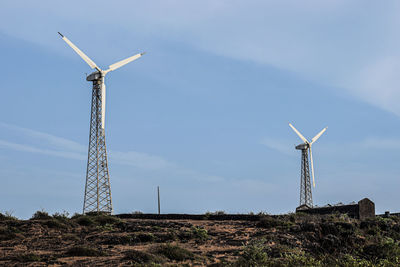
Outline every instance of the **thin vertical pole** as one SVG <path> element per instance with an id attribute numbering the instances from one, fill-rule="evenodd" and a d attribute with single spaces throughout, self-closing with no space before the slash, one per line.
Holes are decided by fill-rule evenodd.
<path id="1" fill-rule="evenodd" d="M 157 186 L 158 201 L 158 213 L 160 216 L 160 195 L 159 186 Z"/>

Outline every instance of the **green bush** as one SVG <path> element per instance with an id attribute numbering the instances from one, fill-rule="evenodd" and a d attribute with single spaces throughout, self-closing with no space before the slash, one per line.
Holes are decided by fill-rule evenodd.
<path id="1" fill-rule="evenodd" d="M 113 231 L 114 229 L 112 224 L 107 224 L 103 225 L 99 225 L 97 226 L 97 230 L 102 231 Z"/>
<path id="2" fill-rule="evenodd" d="M 285 262 L 286 266 L 314 266 L 312 267 L 327 266 L 321 262 L 322 261 L 316 259 L 310 255 L 306 255 L 305 253 L 301 253 L 299 254 L 290 254 L 285 257 Z"/>
<path id="3" fill-rule="evenodd" d="M 160 255 L 162 255 L 171 260 L 181 261 L 189 259 L 194 259 L 194 254 L 190 251 L 176 245 L 167 244 L 163 244 L 156 247 L 155 252 L 156 253 Z"/>
<path id="4" fill-rule="evenodd" d="M 205 229 L 200 227 L 192 226 L 191 229 L 191 233 L 193 237 L 200 241 L 204 241 L 208 240 L 209 236 L 208 235 L 208 231 Z"/>
<path id="5" fill-rule="evenodd" d="M 256 267 L 257 266 L 265 266 L 269 263 L 269 259 L 268 255 L 267 250 L 264 244 L 264 240 L 258 240 L 250 243 L 246 246 L 244 247 L 242 255 L 239 258 L 235 265 L 238 266 L 242 267 L 252 266 Z"/>

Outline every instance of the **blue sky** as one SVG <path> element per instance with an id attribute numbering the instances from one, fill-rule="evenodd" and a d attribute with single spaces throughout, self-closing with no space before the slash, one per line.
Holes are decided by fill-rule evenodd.
<path id="1" fill-rule="evenodd" d="M 300 152 L 293 147 L 301 141 L 287 125 L 290 121 L 309 139 L 328 125 L 328 130 L 313 146 L 316 181 L 313 197 L 315 204 L 346 203 L 368 197 L 375 201 L 377 212 L 398 211 L 400 180 L 400 131 L 399 48 L 400 4 L 394 0 L 381 3 L 373 1 L 227 1 L 84 1 L 55 2 L 57 1 L 3 1 L 0 16 L 1 89 L 0 110 L 0 212 L 11 211 L 17 216 L 28 219 L 36 210 L 82 212 L 89 128 L 91 84 L 85 81 L 85 73 L 92 71 L 61 39 L 57 32 L 62 32 L 102 68 L 144 50 L 148 54 L 107 76 L 107 97 L 106 132 L 114 209 L 116 213 L 137 211 L 153 212 L 157 211 L 156 186 L 161 187 L 162 213 L 200 213 L 219 210 L 234 213 L 260 212 L 283 213 L 293 211 L 299 202 Z"/>

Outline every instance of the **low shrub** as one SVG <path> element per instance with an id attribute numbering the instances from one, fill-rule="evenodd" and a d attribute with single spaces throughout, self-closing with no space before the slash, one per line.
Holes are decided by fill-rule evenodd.
<path id="1" fill-rule="evenodd" d="M 191 229 L 191 233 L 194 238 L 200 241 L 204 241 L 208 240 L 209 236 L 208 235 L 208 231 L 206 229 L 199 227 L 192 226 Z"/>
<path id="2" fill-rule="evenodd" d="M 113 231 L 114 229 L 112 224 L 107 224 L 103 225 L 99 225 L 97 226 L 97 230 L 102 231 Z"/>
<path id="3" fill-rule="evenodd" d="M 54 219 L 50 219 L 43 222 L 43 225 L 45 225 L 50 228 L 58 229 L 62 229 L 66 228 L 66 225 L 64 224 L 58 220 L 53 218 Z"/>
<path id="4" fill-rule="evenodd" d="M 194 254 L 190 251 L 176 245 L 167 244 L 163 244 L 156 247 L 155 252 L 156 253 L 165 257 L 171 260 L 181 261 L 189 259 L 194 259 Z"/>
<path id="5" fill-rule="evenodd" d="M 120 223 L 122 221 L 117 217 L 115 217 L 110 215 L 106 215 L 102 214 L 103 215 L 93 216 L 94 221 L 98 224 L 103 226 L 107 224 L 112 225 Z"/>
<path id="6" fill-rule="evenodd" d="M 42 210 L 43 211 L 39 211 L 35 212 L 31 218 L 31 220 L 47 220 L 52 218 L 48 213 Z"/>
<path id="7" fill-rule="evenodd" d="M 133 236 L 134 240 L 142 243 L 151 242 L 152 242 L 156 239 L 154 235 L 151 233 L 138 233 L 134 235 Z"/>
<path id="8" fill-rule="evenodd" d="M 71 256 L 103 256 L 107 255 L 103 252 L 97 249 L 83 246 L 75 246 L 67 250 L 66 255 Z"/>
<path id="9" fill-rule="evenodd" d="M 9 227 L 1 227 L 0 230 L 0 241 L 3 241 L 15 239 L 17 236 L 16 232 L 11 230 Z"/>
<path id="10" fill-rule="evenodd" d="M 161 258 L 149 253 L 136 250 L 128 250 L 130 251 L 125 251 L 124 254 L 125 255 L 123 258 L 124 260 L 128 260 L 132 261 L 136 263 L 142 264 L 158 262 L 162 262 L 162 260 Z"/>
<path id="11" fill-rule="evenodd" d="M 69 233 L 65 233 L 67 234 L 63 234 L 62 237 L 63 240 L 67 240 L 75 242 L 80 241 L 81 239 L 77 234 Z"/>
<path id="12" fill-rule="evenodd" d="M 134 239 L 129 235 L 111 235 L 104 237 L 104 241 L 103 239 L 102 244 L 113 245 L 121 245 L 132 244 Z"/>
<path id="13" fill-rule="evenodd" d="M 400 259 L 400 249 L 399 244 L 396 243 L 393 239 L 389 238 L 383 238 L 374 243 L 366 245 L 362 248 L 362 255 L 369 260 L 376 261 L 383 259 L 393 260 L 398 259 Z"/>
<path id="14" fill-rule="evenodd" d="M 11 214 L 13 214 L 14 213 L 10 211 L 6 211 L 4 214 L 0 213 L 0 221 L 7 221 L 11 220 L 15 221 L 19 219 Z"/>
<path id="15" fill-rule="evenodd" d="M 58 220 L 61 221 L 65 222 L 69 220 L 69 213 L 65 211 L 63 213 L 59 213 L 57 212 L 52 216 L 53 218 Z"/>
<path id="16" fill-rule="evenodd" d="M 93 221 L 92 217 L 84 215 L 79 215 L 81 216 L 76 216 L 73 218 L 79 225 L 84 226 L 90 226 L 95 224 L 94 219 Z"/>
<path id="17" fill-rule="evenodd" d="M 269 263 L 269 259 L 266 247 L 265 246 L 263 240 L 259 240 L 252 242 L 243 248 L 243 252 L 239 258 L 235 265 L 238 266 L 242 267 L 253 266 L 265 266 Z"/>
<path id="18" fill-rule="evenodd" d="M 27 253 L 29 254 L 24 254 L 16 256 L 15 259 L 16 261 L 25 262 L 36 262 L 41 261 L 41 257 L 39 255 L 32 253 Z"/>
<path id="19" fill-rule="evenodd" d="M 269 228 L 282 227 L 287 226 L 285 227 L 289 227 L 294 224 L 289 220 L 286 221 L 281 219 L 266 215 L 267 216 L 264 216 L 260 217 L 259 221 L 257 224 L 258 227 L 263 228 Z"/>

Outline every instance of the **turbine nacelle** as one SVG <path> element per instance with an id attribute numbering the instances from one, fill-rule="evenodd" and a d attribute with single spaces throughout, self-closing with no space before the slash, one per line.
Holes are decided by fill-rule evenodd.
<path id="1" fill-rule="evenodd" d="M 297 145 L 295 148 L 298 150 L 304 150 L 309 149 L 310 145 L 307 143 L 302 143 L 304 144 Z"/>
<path id="2" fill-rule="evenodd" d="M 100 80 L 103 75 L 100 73 L 102 72 L 96 71 L 92 73 L 86 77 L 86 80 L 89 81 L 93 81 Z"/>

